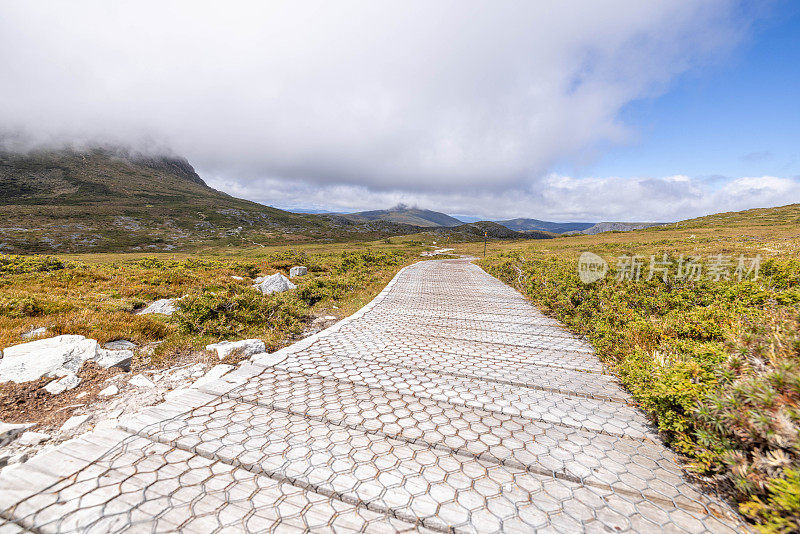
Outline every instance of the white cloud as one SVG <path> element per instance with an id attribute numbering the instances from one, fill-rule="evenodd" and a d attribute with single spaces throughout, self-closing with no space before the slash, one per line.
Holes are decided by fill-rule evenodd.
<path id="1" fill-rule="evenodd" d="M 492 2 L 458 0 L 389 2 L 363 1 L 207 2 L 1 2 L 0 11 L 0 124 L 11 130 L 23 130 L 35 140 L 93 139 L 168 146 L 211 174 L 223 175 L 247 188 L 265 176 L 337 190 L 332 184 L 363 188 L 378 196 L 401 190 L 408 194 L 440 194 L 460 188 L 488 192 L 527 187 L 549 171 L 554 162 L 586 157 L 599 147 L 624 141 L 631 134 L 618 117 L 620 109 L 631 101 L 656 94 L 678 74 L 734 44 L 743 25 L 737 0 L 637 0 L 534 2 L 527 0 Z"/>
<path id="2" fill-rule="evenodd" d="M 8 132 L 24 133 L 36 143 L 89 140 L 169 148 L 187 157 L 210 183 L 230 193 L 277 206 L 351 210 L 385 207 L 401 202 L 457 213 L 497 217 L 523 216 L 564 220 L 674 220 L 709 212 L 799 201 L 797 180 L 772 177 L 705 180 L 682 176 L 639 178 L 573 178 L 550 173 L 556 163 L 584 161 L 610 144 L 623 143 L 633 134 L 619 118 L 621 109 L 632 101 L 658 94 L 680 73 L 710 60 L 734 46 L 747 26 L 746 6 L 736 0 L 610 0 L 516 1 L 482 2 L 468 0 L 385 2 L 379 1 L 193 2 L 0 2 L 0 122 Z"/>
<path id="3" fill-rule="evenodd" d="M 800 179 L 767 176 L 757 177 L 702 179 L 679 176 L 635 178 L 606 177 L 577 179 L 552 173 L 535 185 L 496 192 L 455 188 L 452 192 L 409 191 L 400 189 L 375 191 L 363 186 L 341 185 L 312 185 L 276 179 L 257 180 L 244 184 L 213 177 L 208 181 L 214 186 L 240 196 L 287 208 L 315 208 L 336 211 L 356 211 L 392 206 L 400 203 L 443 209 L 449 213 L 472 215 L 487 219 L 523 217 L 562 221 L 676 221 L 712 213 L 782 205 L 800 202 Z"/>

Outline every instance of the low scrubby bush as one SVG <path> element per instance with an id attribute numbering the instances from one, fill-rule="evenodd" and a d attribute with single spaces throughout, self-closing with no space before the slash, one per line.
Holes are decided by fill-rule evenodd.
<path id="1" fill-rule="evenodd" d="M 372 271 L 388 267 L 392 267 L 400 265 L 404 260 L 404 254 L 397 252 L 371 251 L 346 252 L 341 255 L 341 259 L 337 268 L 337 272 L 341 273 L 345 273 L 357 271 Z"/>
<path id="2" fill-rule="evenodd" d="M 11 318 L 34 317 L 42 314 L 44 310 L 43 304 L 37 299 L 30 297 L 23 297 L 21 298 L 4 298 L 0 299 L 0 315 Z"/>
<path id="3" fill-rule="evenodd" d="M 39 272 L 48 272 L 67 268 L 69 264 L 61 259 L 49 256 L 29 256 L 7 255 L 0 255 L 0 275 L 5 274 L 19 274 Z"/>
<path id="4" fill-rule="evenodd" d="M 177 310 L 173 316 L 182 332 L 224 339 L 241 336 L 268 329 L 292 333 L 300 330 L 308 314 L 307 306 L 295 296 L 288 293 L 265 296 L 256 290 L 239 286 L 229 286 L 217 291 L 204 291 L 185 297 L 179 301 Z"/>

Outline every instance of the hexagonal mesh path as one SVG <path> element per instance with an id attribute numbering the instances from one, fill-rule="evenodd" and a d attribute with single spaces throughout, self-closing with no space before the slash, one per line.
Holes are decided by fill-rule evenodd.
<path id="1" fill-rule="evenodd" d="M 380 295 L 363 309 L 329 329 L 274 354 L 257 358 L 220 379 L 124 420 L 118 430 L 91 432 L 0 476 L 0 532 L 232 531 L 317 532 L 583 532 L 736 532 L 743 528 L 735 514 L 723 503 L 688 481 L 669 451 L 612 376 L 607 375 L 588 344 L 536 310 L 520 294 L 463 259 L 420 262 L 402 270 Z"/>

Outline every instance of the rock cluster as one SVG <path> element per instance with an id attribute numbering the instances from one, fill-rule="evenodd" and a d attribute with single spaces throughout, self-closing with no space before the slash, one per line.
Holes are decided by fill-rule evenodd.
<path id="1" fill-rule="evenodd" d="M 99 347 L 97 341 L 80 335 L 61 335 L 8 347 L 1 353 L 0 366 L 0 383 L 12 381 L 18 383 L 36 380 L 44 376 L 53 377 L 68 377 L 76 375 L 85 361 L 93 360 L 104 368 L 115 367 L 129 367 L 133 354 L 132 350 L 112 350 Z M 78 384 L 71 385 L 74 379 L 57 381 L 65 387 L 59 391 L 74 388 Z"/>
<path id="2" fill-rule="evenodd" d="M 145 371 L 132 377 L 125 374 L 117 374 L 105 380 L 107 384 L 99 393 L 99 397 L 94 403 L 76 406 L 76 411 L 59 427 L 42 432 L 33 432 L 34 423 L 14 424 L 0 422 L 0 469 L 26 462 L 28 458 L 42 451 L 47 450 L 90 429 L 111 428 L 116 426 L 121 415 L 137 412 L 143 407 L 152 405 L 190 389 L 198 388 L 207 383 L 218 379 L 235 368 L 231 365 L 218 364 L 209 370 L 207 364 L 197 363 L 164 370 Z"/>
<path id="3" fill-rule="evenodd" d="M 0 422 L 0 447 L 14 440 L 18 436 L 34 425 L 32 424 L 13 424 Z"/>

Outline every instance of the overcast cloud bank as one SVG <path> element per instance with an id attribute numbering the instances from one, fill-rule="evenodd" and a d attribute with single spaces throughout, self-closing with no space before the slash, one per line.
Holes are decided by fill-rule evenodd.
<path id="1" fill-rule="evenodd" d="M 557 162 L 590 160 L 610 144 L 625 143 L 636 135 L 619 120 L 620 109 L 632 101 L 657 95 L 679 74 L 723 55 L 737 44 L 747 26 L 744 4 L 733 0 L 614 0 L 600 3 L 593 0 L 480 2 L 464 1 L 203 3 L 197 2 L 65 3 L 7 2 L 0 3 L 0 125 L 31 144 L 90 141 L 127 144 L 151 150 L 165 147 L 188 158 L 209 182 L 230 193 L 275 205 L 332 208 L 382 208 L 403 201 L 449 212 L 570 219 L 670 219 L 707 210 L 734 209 L 747 200 L 799 199 L 795 180 L 776 178 L 743 178 L 718 186 L 682 177 L 642 179 L 603 178 L 576 180 L 549 173 Z"/>
<path id="2" fill-rule="evenodd" d="M 347 212 L 390 207 L 399 203 L 426 208 L 445 206 L 447 212 L 495 220 L 520 217 L 559 221 L 676 221 L 714 213 L 784 205 L 800 201 L 800 178 L 758 177 L 699 179 L 682 176 L 655 178 L 574 178 L 552 174 L 530 187 L 490 193 L 465 190 L 450 193 L 395 191 L 373 191 L 363 186 L 331 185 L 313 185 L 282 180 L 264 179 L 244 183 L 213 178 L 208 180 L 209 184 L 232 194 L 287 209 L 306 208 Z"/>

